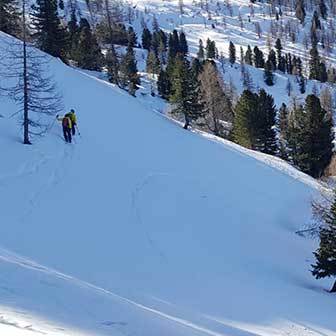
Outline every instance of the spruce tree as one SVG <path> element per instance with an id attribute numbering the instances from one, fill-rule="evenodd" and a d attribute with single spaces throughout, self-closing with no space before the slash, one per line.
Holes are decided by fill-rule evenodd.
<path id="1" fill-rule="evenodd" d="M 277 65 L 276 54 L 274 50 L 272 49 L 269 53 L 268 57 L 268 61 L 271 63 L 271 67 L 274 72 L 277 68 Z"/>
<path id="2" fill-rule="evenodd" d="M 138 73 L 137 64 L 135 57 L 134 50 L 131 44 L 129 44 L 127 48 L 127 51 L 121 62 L 120 67 L 120 74 L 121 72 L 120 78 L 121 76 L 120 81 L 123 88 L 127 88 L 128 92 L 132 95 L 135 96 L 136 91 L 139 87 L 140 83 L 140 78 Z"/>
<path id="3" fill-rule="evenodd" d="M 202 39 L 200 39 L 199 42 L 199 47 L 197 55 L 197 58 L 201 61 L 203 61 L 205 59 L 205 55 L 203 43 Z"/>
<path id="4" fill-rule="evenodd" d="M 169 34 L 168 45 L 168 60 L 169 58 L 171 59 L 175 58 L 177 54 L 179 51 L 179 39 L 178 34 L 176 30 L 174 30 L 172 34 Z"/>
<path id="5" fill-rule="evenodd" d="M 332 122 L 332 118 L 321 106 L 319 98 L 314 95 L 308 95 L 305 102 L 305 106 L 295 106 L 293 110 L 290 114 L 288 133 L 288 142 L 289 156 L 293 164 L 300 168 L 304 172 L 316 178 L 320 177 L 323 173 L 325 169 L 329 164 L 332 156 L 333 141 Z"/>
<path id="6" fill-rule="evenodd" d="M 253 149 L 260 151 L 267 154 L 275 155 L 277 151 L 277 144 L 275 128 L 276 120 L 275 122 L 276 114 L 276 110 L 273 97 L 271 95 L 267 94 L 265 90 L 261 89 L 257 98 L 258 104 L 258 108 L 253 118 L 254 138 L 254 142 Z"/>
<path id="7" fill-rule="evenodd" d="M 279 157 L 285 160 L 289 159 L 288 158 L 287 146 L 288 128 L 288 121 L 289 111 L 286 105 L 283 102 L 279 110 L 279 116 L 277 122 L 277 126 L 279 149 Z"/>
<path id="8" fill-rule="evenodd" d="M 114 84 L 119 85 L 119 62 L 115 48 L 113 44 L 112 44 L 108 51 L 106 55 L 106 63 L 109 81 Z"/>
<path id="9" fill-rule="evenodd" d="M 253 63 L 252 64 L 253 60 L 253 55 L 252 50 L 250 46 L 251 45 L 248 45 L 247 50 L 245 54 L 245 63 L 249 65 L 252 65 Z"/>
<path id="10" fill-rule="evenodd" d="M 172 88 L 172 93 L 170 97 L 170 101 L 173 105 L 172 114 L 183 115 L 185 119 L 185 124 L 184 128 L 188 128 L 192 120 L 196 120 L 201 117 L 202 113 L 201 106 L 198 99 L 198 95 L 197 84 L 191 74 L 189 63 L 185 58 L 180 56 L 176 61 L 175 68 L 173 73 Z"/>
<path id="11" fill-rule="evenodd" d="M 179 36 L 179 52 L 183 54 L 183 55 L 187 55 L 188 53 L 188 46 L 185 33 L 182 31 Z"/>
<path id="12" fill-rule="evenodd" d="M 269 86 L 273 86 L 274 84 L 274 78 L 272 70 L 272 62 L 271 64 L 270 60 L 267 60 L 266 64 L 265 62 L 264 73 L 264 77 L 265 83 Z"/>
<path id="13" fill-rule="evenodd" d="M 256 46 L 254 49 L 253 59 L 255 67 L 260 68 L 264 68 L 265 64 L 264 56 L 262 51 Z"/>
<path id="14" fill-rule="evenodd" d="M 215 59 L 216 57 L 216 46 L 215 41 L 213 41 L 208 38 L 206 44 L 206 49 L 207 59 Z"/>
<path id="15" fill-rule="evenodd" d="M 233 41 L 230 41 L 229 48 L 229 60 L 232 66 L 236 61 L 236 49 L 233 43 L 231 42 Z"/>
<path id="16" fill-rule="evenodd" d="M 142 47 L 147 50 L 149 51 L 151 47 L 152 41 L 152 35 L 148 28 L 146 26 L 143 30 L 142 37 Z"/>
<path id="17" fill-rule="evenodd" d="M 324 225 L 321 229 L 319 234 L 320 238 L 320 242 L 319 247 L 314 254 L 316 260 L 316 264 L 312 265 L 312 275 L 318 279 L 328 277 L 336 277 L 336 192 L 334 192 L 334 199 L 330 209 L 325 211 L 326 212 L 323 217 Z M 336 281 L 335 281 L 331 290 L 329 291 L 332 293 L 336 293 Z"/>
<path id="18" fill-rule="evenodd" d="M 168 100 L 171 94 L 171 85 L 168 74 L 167 73 L 165 70 L 161 69 L 160 74 L 159 72 L 157 87 L 158 85 L 158 92 L 160 96 L 164 99 Z"/>
<path id="19" fill-rule="evenodd" d="M 233 136 L 233 140 L 237 143 L 247 148 L 252 149 L 255 142 L 254 139 L 255 133 L 253 127 L 254 115 L 258 109 L 258 99 L 257 95 L 248 90 L 244 90 L 237 103 L 234 112 Z"/>
<path id="20" fill-rule="evenodd" d="M 19 32 L 19 28 L 18 30 L 20 20 L 17 0 L 0 0 L 0 31 L 2 31 L 8 34 L 16 36 Z"/>
<path id="21" fill-rule="evenodd" d="M 127 31 L 128 39 L 128 44 L 131 44 L 133 48 L 136 46 L 137 42 L 137 36 L 132 26 L 130 26 Z"/>
<path id="22" fill-rule="evenodd" d="M 282 45 L 280 40 L 279 37 L 276 41 L 275 46 L 277 57 L 277 62 L 278 66 L 277 67 L 280 71 L 284 72 L 284 69 L 282 65 Z"/>
<path id="23" fill-rule="evenodd" d="M 90 25 L 86 19 L 81 19 L 80 24 L 80 31 L 79 36 L 78 47 L 76 53 L 76 59 L 78 66 L 84 69 L 90 70 L 97 71 L 101 70 L 101 67 L 103 63 L 103 56 L 102 54 L 96 38 L 91 29 Z"/>
<path id="24" fill-rule="evenodd" d="M 32 25 L 35 32 L 33 36 L 39 48 L 43 51 L 53 56 L 58 57 L 65 60 L 66 38 L 66 31 L 62 26 L 58 15 L 58 11 L 57 0 L 36 0 L 36 3 L 32 7 Z"/>

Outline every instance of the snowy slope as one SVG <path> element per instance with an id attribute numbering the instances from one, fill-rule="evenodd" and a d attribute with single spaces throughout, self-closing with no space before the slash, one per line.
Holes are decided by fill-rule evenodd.
<path id="1" fill-rule="evenodd" d="M 214 336 L 229 335 L 335 335 L 336 323 L 333 314 L 336 307 L 335 297 L 325 292 L 331 282 L 317 282 L 311 277 L 309 270 L 316 243 L 295 235 L 310 219 L 310 202 L 320 188 L 319 184 L 280 161 L 261 155 L 254 157 L 252 153 L 228 142 L 206 139 L 198 134 L 187 132 L 163 116 L 146 108 L 144 100 L 135 99 L 105 82 L 65 66 L 61 62 L 51 59 L 51 69 L 63 93 L 66 107 L 77 109 L 82 137 L 73 145 L 64 145 L 60 126 L 56 124 L 45 138 L 35 140 L 34 147 L 21 146 L 17 122 L 9 117 L 17 109 L 6 97 L 0 100 L 0 138 L 1 163 L 0 168 L 0 328 L 1 334 L 25 336 L 29 334 L 66 335 L 210 335 Z"/>
<path id="2" fill-rule="evenodd" d="M 283 52 L 298 56 L 303 60 L 304 72 L 308 78 L 309 47 L 305 46 L 304 40 L 309 40 L 312 13 L 315 8 L 306 8 L 307 14 L 305 25 L 300 25 L 293 12 L 288 8 L 282 7 L 283 17 L 277 22 L 269 4 L 260 2 L 252 4 L 249 0 L 229 0 L 209 1 L 209 15 L 205 9 L 205 5 L 201 10 L 200 1 L 184 0 L 183 15 L 181 16 L 177 0 L 132 0 L 135 10 L 135 21 L 131 23 L 135 28 L 141 42 L 142 27 L 141 22 L 145 22 L 151 30 L 155 15 L 160 27 L 169 32 L 174 29 L 183 30 L 186 34 L 191 55 L 195 56 L 198 49 L 198 42 L 200 38 L 205 42 L 209 38 L 215 41 L 219 52 L 227 58 L 223 68 L 219 67 L 227 84 L 231 82 L 239 95 L 243 91 L 242 78 L 239 62 L 241 46 L 245 52 L 249 44 L 252 48 L 257 45 L 263 52 L 266 58 L 269 52 L 268 42 L 273 49 L 278 36 L 282 40 Z M 255 91 L 262 88 L 273 96 L 278 107 L 283 103 L 289 104 L 295 99 L 304 100 L 305 96 L 313 92 L 318 93 L 328 86 L 334 96 L 336 92 L 335 85 L 323 84 L 314 80 L 307 80 L 306 94 L 301 94 L 295 76 L 290 75 L 275 71 L 275 85 L 270 87 L 264 83 L 264 71 L 250 66 L 245 67 L 250 74 Z M 327 51 L 319 47 L 319 51 L 328 66 L 336 67 L 336 55 L 335 50 Z M 235 44 L 237 63 L 233 68 L 227 60 L 230 40 Z M 323 30 L 328 33 L 336 23 L 330 10 L 328 20 L 321 20 Z M 292 42 L 286 32 L 289 26 L 295 31 L 296 41 Z M 287 95 L 287 87 L 289 81 L 292 87 L 291 96 Z M 260 37 L 256 32 L 256 25 L 260 25 L 261 31 Z M 85 4 L 81 2 L 84 13 Z M 274 35 L 270 32 L 275 29 Z M 283 29 L 278 28 L 282 25 Z"/>

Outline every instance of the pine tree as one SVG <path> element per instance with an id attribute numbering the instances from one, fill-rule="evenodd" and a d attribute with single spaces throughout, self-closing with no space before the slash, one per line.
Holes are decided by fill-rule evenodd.
<path id="1" fill-rule="evenodd" d="M 106 63 L 109 81 L 114 84 L 119 85 L 119 62 L 115 48 L 113 44 L 112 44 L 108 51 L 106 55 Z"/>
<path id="2" fill-rule="evenodd" d="M 216 57 L 216 46 L 215 41 L 211 41 L 208 37 L 206 44 L 206 49 L 207 59 L 215 59 Z"/>
<path id="3" fill-rule="evenodd" d="M 122 87 L 127 89 L 130 94 L 134 96 L 137 89 L 140 84 L 140 78 L 138 72 L 137 65 L 134 52 L 132 45 L 128 45 L 126 55 L 124 56 L 120 65 L 120 73 L 121 73 L 120 77 L 120 82 Z"/>
<path id="4" fill-rule="evenodd" d="M 277 61 L 279 65 L 280 61 L 282 54 L 282 46 L 281 41 L 279 38 L 276 41 L 275 46 L 277 57 Z"/>
<path id="5" fill-rule="evenodd" d="M 256 46 L 254 49 L 253 59 L 255 67 L 260 68 L 264 68 L 265 64 L 264 56 L 262 51 Z"/>
<path id="6" fill-rule="evenodd" d="M 0 0 L 0 31 L 2 31 L 8 34 L 16 36 L 19 32 L 19 28 L 18 30 L 20 20 L 19 15 L 18 4 L 17 0 Z"/>
<path id="7" fill-rule="evenodd" d="M 148 28 L 146 26 L 143 30 L 142 37 L 142 47 L 147 50 L 149 51 L 151 47 L 152 41 L 152 35 Z"/>
<path id="8" fill-rule="evenodd" d="M 78 66 L 84 69 L 90 70 L 97 71 L 101 70 L 101 67 L 103 63 L 103 57 L 102 53 L 95 36 L 92 32 L 90 25 L 86 19 L 81 19 L 80 24 L 80 31 L 79 36 L 78 47 L 76 53 L 76 59 Z"/>
<path id="9" fill-rule="evenodd" d="M 132 26 L 130 26 L 127 31 L 128 39 L 128 44 L 131 44 L 133 48 L 136 46 L 137 42 L 137 36 Z"/>
<path id="10" fill-rule="evenodd" d="M 201 61 L 203 61 L 205 59 L 205 55 L 203 43 L 202 39 L 200 39 L 199 42 L 199 47 L 197 55 L 197 58 Z"/>
<path id="11" fill-rule="evenodd" d="M 232 66 L 236 61 L 236 49 L 233 43 L 231 42 L 233 41 L 230 41 L 229 48 L 229 60 Z"/>
<path id="12" fill-rule="evenodd" d="M 328 76 L 325 64 L 321 61 L 318 50 L 316 45 L 314 45 L 310 51 L 309 69 L 310 71 L 309 78 L 311 79 L 315 79 L 323 82 L 327 82 Z"/>
<path id="13" fill-rule="evenodd" d="M 289 122 L 288 139 L 289 156 L 293 164 L 300 168 L 304 172 L 314 177 L 320 177 L 330 162 L 332 155 L 333 142 L 332 123 L 332 119 L 330 115 L 323 110 L 320 104 L 320 100 L 314 95 L 308 95 L 306 99 L 305 106 L 295 106 L 293 110 L 290 114 Z"/>
<path id="14" fill-rule="evenodd" d="M 279 110 L 279 117 L 277 121 L 278 140 L 279 146 L 279 157 L 285 160 L 289 159 L 288 158 L 287 148 L 288 126 L 288 120 L 289 112 L 287 106 L 283 102 Z"/>
<path id="15" fill-rule="evenodd" d="M 252 65 L 253 59 L 252 49 L 251 49 L 250 45 L 248 45 L 247 50 L 245 56 L 245 63 L 249 65 Z"/>
<path id="16" fill-rule="evenodd" d="M 316 260 L 316 264 L 312 265 L 312 273 L 314 277 L 318 279 L 328 277 L 336 277 L 336 192 L 334 192 L 334 199 L 330 209 L 324 210 L 323 220 L 325 225 L 321 228 L 319 236 L 320 236 L 320 243 L 319 247 L 314 254 Z M 329 291 L 332 293 L 336 293 L 336 281 L 335 281 L 331 290 Z"/>
<path id="17" fill-rule="evenodd" d="M 247 148 L 252 149 L 254 144 L 254 130 L 251 126 L 253 123 L 254 115 L 258 108 L 258 99 L 257 95 L 248 90 L 244 90 L 237 103 L 234 112 L 233 136 L 233 140 L 237 143 Z"/>
<path id="18" fill-rule="evenodd" d="M 188 53 L 188 46 L 185 33 L 182 31 L 179 36 L 179 52 L 183 54 L 183 55 L 187 55 Z"/>
<path id="19" fill-rule="evenodd" d="M 68 23 L 68 39 L 67 37 L 68 43 L 67 47 L 68 51 L 68 57 L 73 60 L 76 56 L 76 52 L 78 47 L 78 43 L 79 35 L 80 31 L 75 10 L 74 9 L 71 13 L 70 20 Z"/>
<path id="20" fill-rule="evenodd" d="M 58 11 L 57 0 L 36 0 L 36 4 L 32 5 L 32 21 L 33 29 L 35 32 L 33 36 L 39 48 L 43 51 L 48 53 L 53 56 L 58 57 L 65 60 L 66 36 L 66 31 L 62 26 L 58 15 Z"/>
<path id="21" fill-rule="evenodd" d="M 154 33 L 158 33 L 160 30 L 159 24 L 156 16 L 154 14 L 153 22 L 153 26 L 152 24 L 153 30 Z"/>
<path id="22" fill-rule="evenodd" d="M 168 45 L 168 59 L 174 59 L 179 51 L 179 39 L 178 34 L 176 30 L 174 30 L 172 34 L 169 34 Z"/>
<path id="23" fill-rule="evenodd" d="M 274 50 L 272 49 L 271 49 L 268 56 L 268 61 L 270 62 L 272 70 L 275 71 L 277 68 L 276 54 Z"/>
<path id="24" fill-rule="evenodd" d="M 272 70 L 272 62 L 271 64 L 270 60 L 267 60 L 266 64 L 265 62 L 264 73 L 264 77 L 265 83 L 269 86 L 273 86 L 274 84 L 274 78 Z"/>
<path id="25" fill-rule="evenodd" d="M 197 83 L 192 79 L 195 79 L 191 75 L 190 67 L 188 61 L 184 58 L 180 56 L 176 61 L 175 68 L 173 73 L 172 88 L 172 93 L 170 97 L 170 101 L 173 105 L 172 114 L 183 115 L 185 119 L 185 124 L 184 128 L 188 128 L 192 120 L 196 120 L 201 117 L 202 113 L 201 106 L 199 102 L 198 97 Z"/>
<path id="26" fill-rule="evenodd" d="M 160 74 L 159 72 L 157 87 L 158 85 L 158 92 L 160 96 L 164 99 L 168 100 L 170 96 L 171 92 L 171 85 L 168 74 L 167 73 L 165 70 L 161 69 Z"/>
<path id="27" fill-rule="evenodd" d="M 258 100 L 258 106 L 257 113 L 255 113 L 253 126 L 254 128 L 253 132 L 255 133 L 254 138 L 254 142 L 253 149 L 260 151 L 264 153 L 274 155 L 277 151 L 277 144 L 275 128 L 276 120 L 275 122 L 276 115 L 276 111 L 273 97 L 265 92 L 267 91 L 261 89 L 257 98 Z"/>

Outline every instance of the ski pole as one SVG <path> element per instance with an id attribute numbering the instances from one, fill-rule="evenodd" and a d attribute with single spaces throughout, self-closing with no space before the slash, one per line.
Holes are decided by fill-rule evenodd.
<path id="1" fill-rule="evenodd" d="M 79 136 L 81 137 L 81 134 L 77 124 L 76 125 L 77 131 Z"/>

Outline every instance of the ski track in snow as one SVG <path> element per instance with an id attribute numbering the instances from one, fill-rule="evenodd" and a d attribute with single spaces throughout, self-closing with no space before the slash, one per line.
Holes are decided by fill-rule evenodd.
<path id="1" fill-rule="evenodd" d="M 156 309 L 147 306 L 114 293 L 111 291 L 74 277 L 39 264 L 31 260 L 18 255 L 0 247 L 0 260 L 3 262 L 13 264 L 18 266 L 24 268 L 46 274 L 53 277 L 72 283 L 79 287 L 93 291 L 97 293 L 105 295 L 126 303 L 143 311 L 145 311 L 182 326 L 190 328 L 205 335 L 214 336 L 229 336 L 229 334 L 216 332 L 187 320 L 168 314 Z M 242 331 L 240 335 L 254 335 L 250 333 Z"/>

